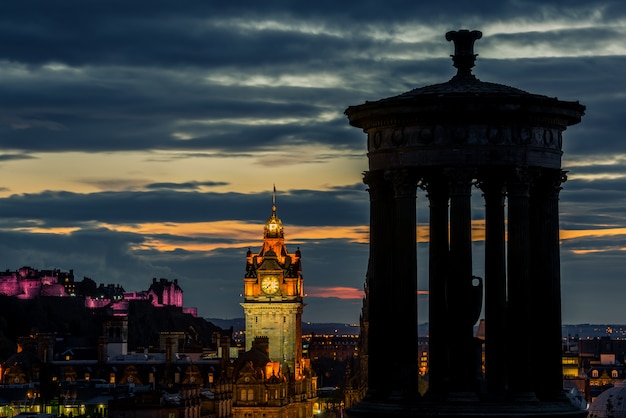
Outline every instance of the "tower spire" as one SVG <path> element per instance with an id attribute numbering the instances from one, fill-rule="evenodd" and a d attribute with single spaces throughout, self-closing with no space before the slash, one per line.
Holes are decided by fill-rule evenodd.
<path id="1" fill-rule="evenodd" d="M 276 211 L 277 211 L 276 202 L 276 188 L 274 183 L 272 195 L 272 213 L 266 223 L 265 228 L 265 238 L 283 238 L 283 229 L 281 220 L 278 217 Z"/>
<path id="2" fill-rule="evenodd" d="M 272 212 L 276 212 L 276 187 L 274 183 L 273 187 L 272 202 Z"/>

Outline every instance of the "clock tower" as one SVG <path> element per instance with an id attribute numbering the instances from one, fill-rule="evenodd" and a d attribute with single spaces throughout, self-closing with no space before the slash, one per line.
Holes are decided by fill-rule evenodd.
<path id="1" fill-rule="evenodd" d="M 254 254 L 248 249 L 246 270 L 244 281 L 244 301 L 242 305 L 245 314 L 246 338 L 246 351 L 251 348 L 256 337 L 267 337 L 269 341 L 269 358 L 282 364 L 283 373 L 294 373 L 298 378 L 302 371 L 302 314 L 304 306 L 303 299 L 303 279 L 301 274 L 300 249 L 291 255 L 286 248 L 282 222 L 277 216 L 276 209 L 275 188 L 274 190 L 271 215 L 265 223 L 263 244 L 259 254 Z"/>

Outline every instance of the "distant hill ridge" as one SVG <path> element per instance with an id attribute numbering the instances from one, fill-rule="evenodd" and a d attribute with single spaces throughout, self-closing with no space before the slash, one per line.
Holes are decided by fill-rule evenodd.
<path id="1" fill-rule="evenodd" d="M 562 324 L 563 338 L 589 338 L 610 337 L 614 339 L 626 339 L 626 325 L 616 324 L 586 324 Z M 351 334 L 358 335 L 360 328 L 351 324 L 337 323 L 313 323 L 303 322 L 303 333 L 307 334 L 312 332 L 320 334 Z M 245 322 L 244 318 L 223 319 L 224 318 L 206 318 L 206 320 L 223 329 L 228 329 L 232 326 L 235 332 L 245 330 Z M 419 336 L 426 336 L 428 332 L 428 323 L 419 323 Z"/>

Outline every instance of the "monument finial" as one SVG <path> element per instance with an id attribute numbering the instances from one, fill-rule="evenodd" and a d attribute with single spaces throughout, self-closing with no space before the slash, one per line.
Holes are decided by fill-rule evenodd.
<path id="1" fill-rule="evenodd" d="M 482 32 L 475 30 L 471 31 L 463 29 L 465 30 L 453 31 L 446 32 L 446 40 L 454 42 L 455 49 L 455 53 L 451 56 L 453 60 L 453 64 L 457 69 L 457 77 L 462 76 L 467 76 L 474 77 L 471 72 L 471 68 L 474 67 L 475 59 L 478 54 L 474 54 L 473 46 L 475 41 L 482 38 Z"/>

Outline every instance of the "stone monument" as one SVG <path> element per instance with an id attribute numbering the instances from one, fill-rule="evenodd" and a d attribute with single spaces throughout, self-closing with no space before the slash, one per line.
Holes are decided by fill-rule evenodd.
<path id="1" fill-rule="evenodd" d="M 433 416 L 441 417 L 528 416 L 584 417 L 587 413 L 571 403 L 563 391 L 561 353 L 561 317 L 558 197 L 565 174 L 561 168 L 562 135 L 568 126 L 579 123 L 586 107 L 578 103 L 535 94 L 504 85 L 480 81 L 471 73 L 475 63 L 474 42 L 483 36 L 479 31 L 458 30 L 446 33 L 446 40 L 454 42 L 453 63 L 458 72 L 450 81 L 415 89 L 400 95 L 346 108 L 345 112 L 351 125 L 362 129 L 367 135 L 369 170 L 363 175 L 370 195 L 370 247 L 368 267 L 369 315 L 368 364 L 368 392 L 363 400 L 347 412 L 349 417 L 376 417 Z M 416 189 L 426 189 L 429 208 L 429 389 L 422 397 L 417 390 L 417 324 Z M 471 194 L 476 188 L 483 196 L 485 208 L 485 281 L 472 273 L 472 217 Z M 482 345 L 472 332 L 484 305 L 485 321 L 484 374 L 481 365 Z M 389 338 L 398 338 L 400 350 L 389 353 Z M 540 343 L 541 353 L 533 350 Z"/>

